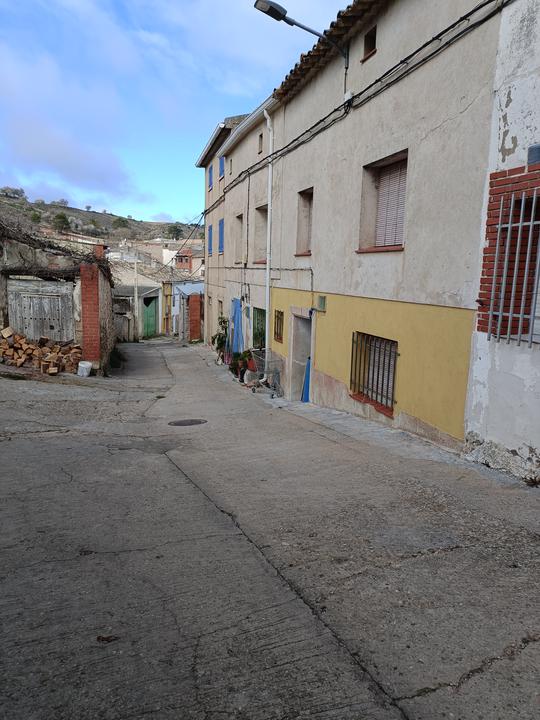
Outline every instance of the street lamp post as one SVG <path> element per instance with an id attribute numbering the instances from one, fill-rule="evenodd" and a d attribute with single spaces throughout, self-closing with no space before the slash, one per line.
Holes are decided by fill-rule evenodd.
<path id="1" fill-rule="evenodd" d="M 348 50 L 341 47 L 327 36 L 295 20 L 287 15 L 287 10 L 277 3 L 270 0 L 256 0 L 254 7 L 258 10 L 277 21 L 282 21 L 291 26 L 295 26 L 318 37 L 332 46 L 340 53 L 344 60 L 346 69 L 348 69 L 349 63 L 349 54 Z"/>

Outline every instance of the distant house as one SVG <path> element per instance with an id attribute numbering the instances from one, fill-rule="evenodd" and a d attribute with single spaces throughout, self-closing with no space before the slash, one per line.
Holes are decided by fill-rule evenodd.
<path id="1" fill-rule="evenodd" d="M 202 339 L 204 334 L 204 282 L 200 281 L 196 282 L 181 282 L 173 284 L 173 332 L 182 340 L 192 342 L 197 341 Z"/>
<path id="2" fill-rule="evenodd" d="M 163 291 L 162 282 L 147 276 L 138 271 L 136 277 L 134 265 L 123 262 L 113 262 L 112 267 L 114 276 L 116 281 L 113 293 L 114 299 L 114 323 L 118 340 L 125 342 L 132 342 L 142 338 L 152 337 L 161 333 L 161 321 L 163 302 Z M 135 295 L 139 296 L 136 309 L 135 305 Z"/>
<path id="3" fill-rule="evenodd" d="M 60 342 L 74 341 L 82 346 L 84 360 L 91 361 L 95 369 L 102 369 L 107 366 L 115 341 L 112 307 L 112 276 L 102 245 L 95 245 L 89 253 L 69 249 L 52 242 L 38 239 L 19 229 L 14 229 L 0 222 L 0 326 L 9 326 L 32 341 L 44 336 Z"/>

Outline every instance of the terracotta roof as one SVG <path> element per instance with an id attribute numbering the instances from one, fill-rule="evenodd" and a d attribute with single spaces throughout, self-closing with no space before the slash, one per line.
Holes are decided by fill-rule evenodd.
<path id="1" fill-rule="evenodd" d="M 308 53 L 302 54 L 299 61 L 285 78 L 281 85 L 274 91 L 273 96 L 278 101 L 289 101 L 324 67 L 333 59 L 339 55 L 337 49 L 325 41 L 320 39 Z M 388 0 L 355 0 L 345 9 L 339 12 L 336 19 L 324 33 L 329 38 L 340 47 L 344 47 L 353 37 L 369 27 L 382 8 L 387 5 Z"/>

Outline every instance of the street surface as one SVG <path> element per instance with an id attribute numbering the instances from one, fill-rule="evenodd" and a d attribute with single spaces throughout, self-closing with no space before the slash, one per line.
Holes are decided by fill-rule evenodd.
<path id="1" fill-rule="evenodd" d="M 0 717 L 7 720 L 280 720 L 530 720 L 540 717 L 539 490 L 465 461 L 412 437 L 343 414 L 257 396 L 237 384 L 207 349 L 158 341 L 122 347 L 129 361 L 113 378 L 19 381 L 0 377 L 1 578 Z M 171 420 L 206 419 L 196 426 L 170 426 Z"/>

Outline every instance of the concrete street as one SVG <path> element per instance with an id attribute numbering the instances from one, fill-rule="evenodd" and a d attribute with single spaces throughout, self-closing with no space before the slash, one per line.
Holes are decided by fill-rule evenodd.
<path id="1" fill-rule="evenodd" d="M 241 387 L 205 347 L 180 348 L 177 343 L 158 341 L 122 347 L 129 360 L 112 378 L 17 381 L 0 377 L 1 577 L 0 717 L 9 720 L 294 720 L 531 720 L 540 716 L 539 490 L 458 458 L 411 436 L 336 412 L 274 400 Z M 174 427 L 171 420 L 204 419 L 206 424 Z"/>

